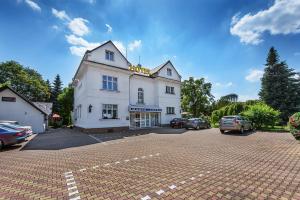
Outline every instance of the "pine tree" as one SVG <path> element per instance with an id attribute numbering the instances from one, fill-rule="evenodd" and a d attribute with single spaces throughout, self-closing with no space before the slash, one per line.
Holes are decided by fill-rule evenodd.
<path id="1" fill-rule="evenodd" d="M 50 94 L 48 99 L 47 100 L 47 101 L 51 101 L 52 87 L 50 82 L 47 78 L 46 82 L 45 82 L 48 89 L 48 91 Z"/>
<path id="2" fill-rule="evenodd" d="M 262 80 L 262 86 L 261 90 L 259 94 L 260 98 L 267 104 L 277 110 L 281 111 L 281 118 L 283 124 L 288 120 L 288 117 L 299 109 L 300 95 L 300 91 L 299 87 L 300 87 L 299 81 L 296 80 L 294 70 L 289 68 L 285 62 L 280 61 L 277 51 L 274 47 L 271 47 L 268 54 L 266 66 Z"/>
<path id="3" fill-rule="evenodd" d="M 53 87 L 51 91 L 51 102 L 53 102 L 53 113 L 56 113 L 60 111 L 60 106 L 57 99 L 58 95 L 62 93 L 62 82 L 61 82 L 59 74 L 57 74 L 53 83 Z"/>

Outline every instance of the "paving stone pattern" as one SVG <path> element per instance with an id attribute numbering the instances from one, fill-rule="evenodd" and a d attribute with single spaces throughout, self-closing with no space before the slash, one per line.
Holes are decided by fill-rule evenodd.
<path id="1" fill-rule="evenodd" d="M 137 132 L 132 136 L 128 133 L 110 134 L 92 134 L 93 138 L 86 134 L 81 134 L 77 130 L 61 129 L 54 134 L 66 134 L 70 139 L 63 141 L 72 143 L 72 134 L 76 135 L 76 140 L 85 140 L 90 141 L 65 146 L 70 148 L 63 148 L 63 144 L 59 142 L 59 148 L 50 147 L 45 150 L 42 143 L 52 139 L 50 134 L 45 140 L 36 138 L 39 144 L 30 149 L 30 143 L 21 151 L 0 151 L 0 200 L 9 199 L 15 200 L 32 199 L 108 199 L 114 200 L 137 199 L 147 200 L 152 199 L 186 199 L 190 200 L 213 199 L 283 199 L 300 200 L 300 143 L 293 138 L 289 133 L 277 133 L 255 132 L 242 135 L 232 133 L 223 135 L 216 129 L 202 130 L 198 131 L 177 129 L 158 129 Z M 51 141 L 52 146 L 56 142 Z M 60 138 L 56 136 L 52 138 Z"/>

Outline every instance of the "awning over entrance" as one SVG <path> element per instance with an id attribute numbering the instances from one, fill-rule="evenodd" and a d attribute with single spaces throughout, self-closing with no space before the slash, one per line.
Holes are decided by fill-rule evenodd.
<path id="1" fill-rule="evenodd" d="M 156 106 L 136 105 L 129 105 L 129 112 L 162 112 L 162 109 Z"/>

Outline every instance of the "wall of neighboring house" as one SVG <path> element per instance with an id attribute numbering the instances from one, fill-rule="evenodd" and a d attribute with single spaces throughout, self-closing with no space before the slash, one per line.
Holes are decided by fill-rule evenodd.
<path id="1" fill-rule="evenodd" d="M 24 125 L 32 126 L 33 132 L 36 133 L 40 133 L 45 131 L 47 121 L 45 119 L 45 115 L 27 102 L 14 93 L 8 89 L 6 89 L 1 92 L 0 93 L 0 120 L 6 120 L 15 121 L 19 122 L 20 125 Z M 2 97 L 12 97 L 16 98 L 16 102 L 10 102 L 2 101 Z"/>

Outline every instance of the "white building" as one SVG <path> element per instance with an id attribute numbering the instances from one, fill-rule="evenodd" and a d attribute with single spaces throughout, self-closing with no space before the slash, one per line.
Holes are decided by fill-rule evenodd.
<path id="1" fill-rule="evenodd" d="M 79 66 L 73 79 L 74 87 L 74 126 L 85 129 L 101 131 L 107 131 L 132 128 L 133 129 L 137 128 L 154 127 L 169 124 L 170 120 L 177 117 L 181 117 L 180 98 L 180 93 L 181 77 L 176 70 L 170 61 L 167 62 L 151 70 L 138 66 L 133 66 L 116 47 L 111 41 L 109 41 L 94 49 L 86 52 Z"/>
<path id="2" fill-rule="evenodd" d="M 9 121 L 17 121 L 21 125 L 27 126 L 31 126 L 34 133 L 40 133 L 45 131 L 47 127 L 48 123 L 48 114 L 43 109 L 39 107 L 11 88 L 7 86 L 0 87 L 0 120 Z"/>

